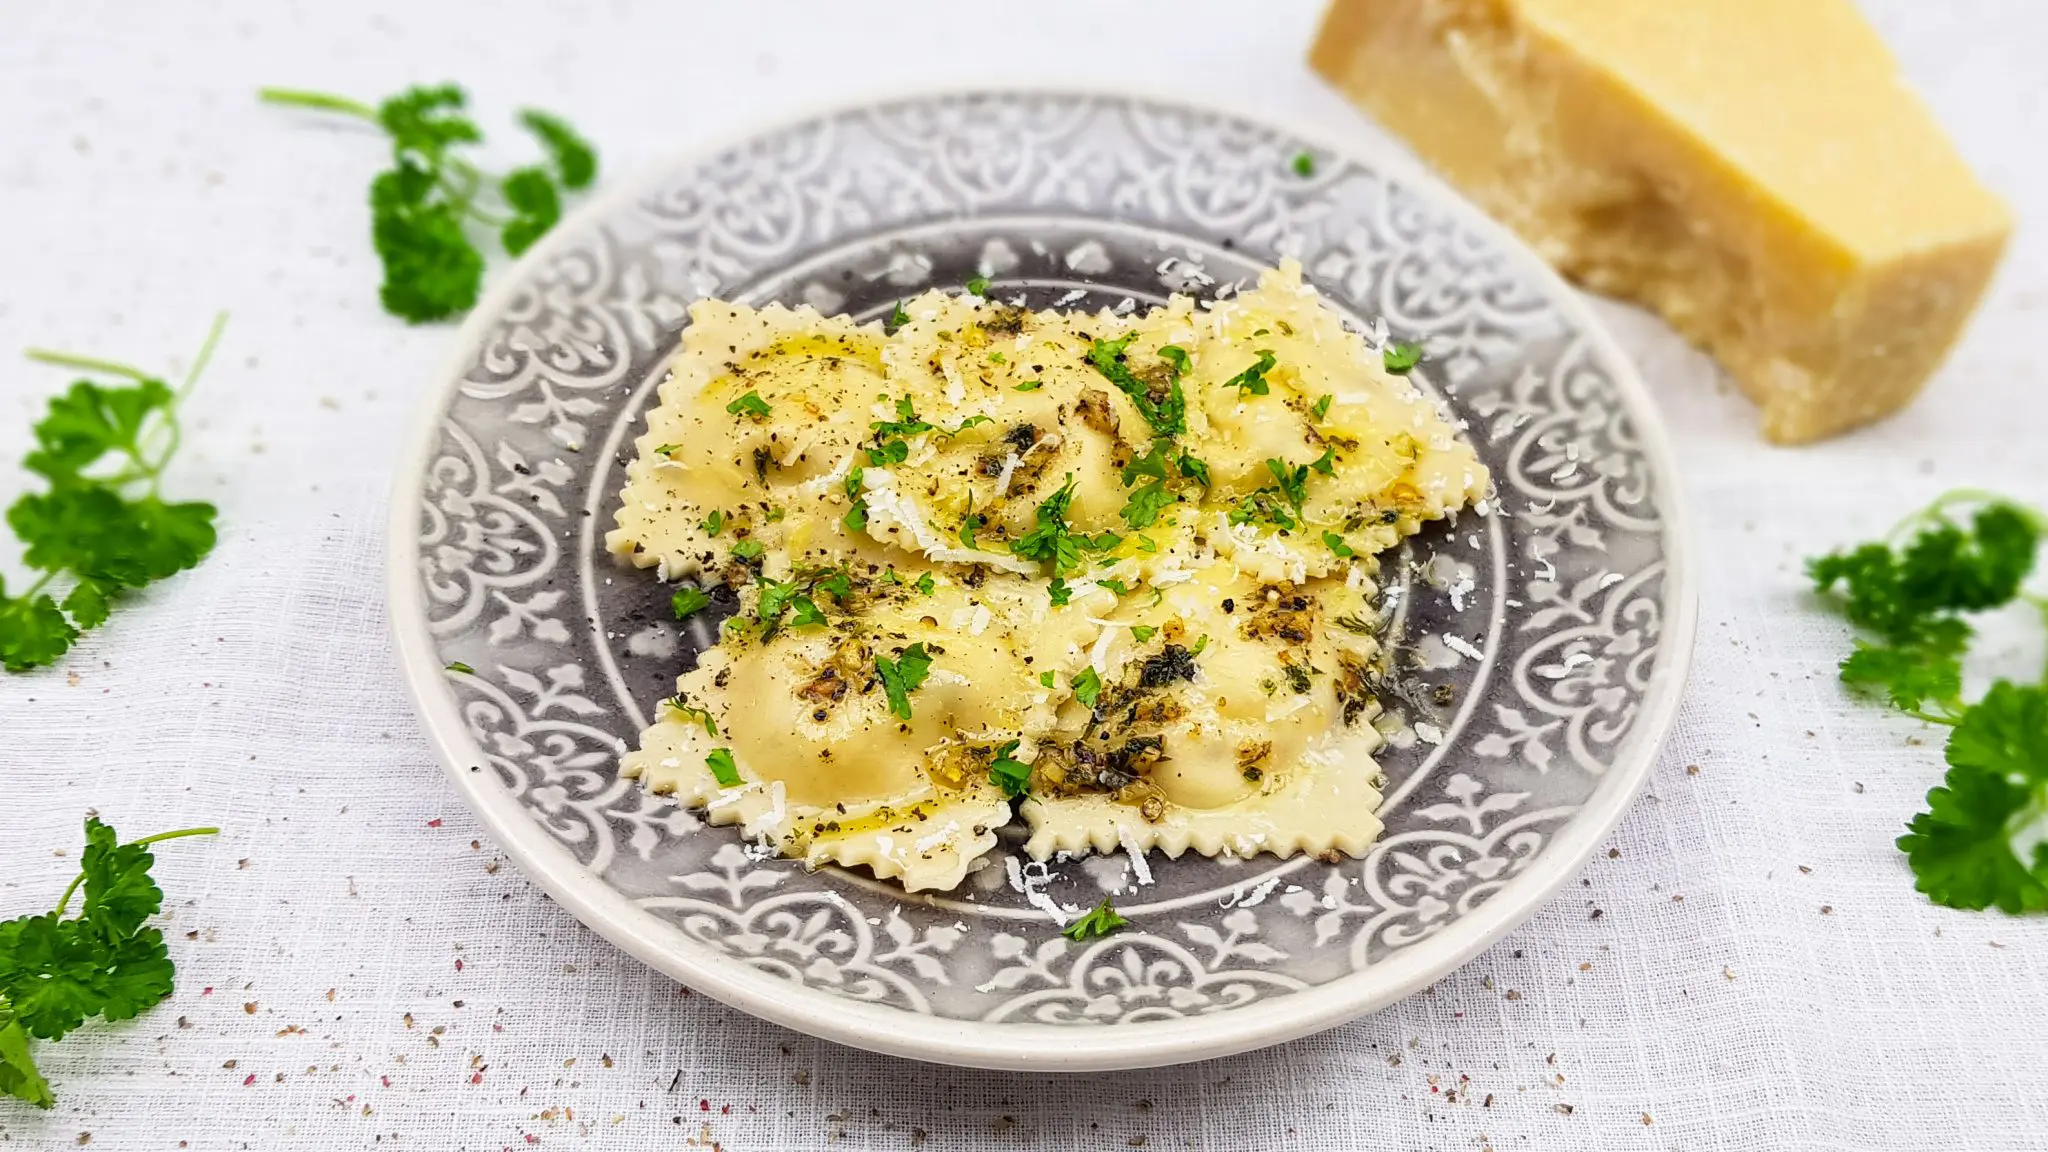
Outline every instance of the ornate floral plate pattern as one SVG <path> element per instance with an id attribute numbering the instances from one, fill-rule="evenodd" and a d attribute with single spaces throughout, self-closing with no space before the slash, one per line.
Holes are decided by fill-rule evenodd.
<path id="1" fill-rule="evenodd" d="M 1179 103 L 1087 94 L 977 93 L 907 99 L 824 114 L 667 168 L 575 215 L 513 269 L 467 323 L 394 497 L 390 598 L 401 654 L 421 711 L 454 777 L 516 862 L 585 921 L 654 966 L 754 1013 L 834 1039 L 909 1056 L 995 1066 L 1091 1069 L 1217 1056 L 1330 1026 L 1433 981 L 1524 918 L 1583 862 L 1641 785 L 1673 716 L 1691 646 L 1693 607 L 1662 434 L 1633 370 L 1562 285 L 1512 239 L 1402 160 L 1349 155 L 1288 131 Z M 1497 478 L 1489 508 L 1419 536 L 1384 572 L 1400 675 L 1394 706 L 1413 726 L 1384 753 L 1386 834 L 1366 860 L 1027 860 L 1013 839 L 959 892 L 924 898 L 840 869 L 807 874 L 619 778 L 616 762 L 711 629 L 666 618 L 666 591 L 646 573 L 615 567 L 601 546 L 632 439 L 693 300 L 713 295 L 881 316 L 903 295 L 987 273 L 998 295 L 1045 307 L 1144 307 L 1175 291 L 1225 293 L 1285 255 L 1300 257 L 1311 280 L 1358 325 L 1425 343 L 1420 380 L 1448 403 Z M 1110 892 L 1133 925 L 1082 945 L 1061 937 L 1043 904 L 1085 909 Z"/>

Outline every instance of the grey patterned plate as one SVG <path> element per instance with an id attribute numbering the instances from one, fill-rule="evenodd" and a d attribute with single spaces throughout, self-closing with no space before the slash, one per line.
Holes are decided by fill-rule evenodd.
<path id="1" fill-rule="evenodd" d="M 1587 858 L 1638 790 L 1676 713 L 1695 617 L 1664 436 L 1634 371 L 1567 289 L 1516 241 L 1401 159 L 1349 154 L 1292 132 L 1179 103 L 1083 94 L 981 93 L 923 97 L 841 110 L 757 135 L 617 190 L 564 224 L 512 269 L 466 324 L 396 488 L 388 592 L 403 663 L 422 715 L 454 779 L 517 864 L 581 919 L 647 963 L 747 1011 L 824 1037 L 907 1056 L 985 1066 L 1079 1069 L 1174 1063 L 1265 1045 L 1333 1025 L 1434 981 L 1531 914 Z M 953 894 L 914 898 L 869 876 L 769 859 L 618 776 L 616 760 L 710 632 L 666 619 L 666 593 L 647 572 L 615 568 L 601 546 L 633 435 L 695 298 L 796 302 L 872 318 L 926 285 L 957 285 L 978 271 L 1035 306 L 1148 306 L 1175 291 L 1214 292 L 1292 254 L 1336 307 L 1428 348 L 1420 378 L 1453 408 L 1498 481 L 1493 510 L 1419 537 L 1387 572 L 1407 712 L 1417 735 L 1387 750 L 1386 835 L 1364 861 L 1089 858 L 1038 866 L 1014 851 Z M 1069 943 L 1033 901 L 1087 907 L 1111 891 L 1134 925 L 1106 939 Z M 1302 150 L 1316 157 L 1312 177 L 1289 163 Z"/>

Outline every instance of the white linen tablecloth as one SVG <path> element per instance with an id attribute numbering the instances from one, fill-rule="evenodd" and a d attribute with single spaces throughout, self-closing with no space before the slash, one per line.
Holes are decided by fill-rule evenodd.
<path id="1" fill-rule="evenodd" d="M 220 505 L 223 539 L 208 562 L 123 609 L 53 671 L 0 678 L 0 917 L 45 908 L 74 872 L 82 815 L 96 808 L 126 834 L 215 822 L 226 834 L 159 850 L 179 991 L 155 1012 L 38 1049 L 60 1101 L 48 1114 L 0 1101 L 0 1147 L 481 1149 L 507 1147 L 1397 1149 L 2038 1149 L 2048 1145 L 2048 920 L 1943 911 L 1919 898 L 1891 841 L 1940 772 L 1941 735 L 1844 697 L 1832 674 L 1847 639 L 1802 593 L 1801 557 L 1875 533 L 1947 486 L 1974 483 L 2047 503 L 2048 241 L 2024 228 L 1988 302 L 1949 366 L 1908 414 L 1862 434 L 1796 451 L 1759 444 L 1751 410 L 1704 360 L 1644 313 L 1603 306 L 1673 424 L 1699 545 L 1703 622 L 1687 705 L 1646 793 L 1583 877 L 1527 925 L 1424 994 L 1328 1033 L 1255 1054 L 1171 1069 L 1069 1078 L 945 1069 L 870 1056 L 757 1022 L 657 976 L 583 928 L 502 860 L 442 777 L 399 683 L 382 608 L 384 510 L 396 449 L 453 330 L 408 327 L 379 313 L 362 201 L 381 143 L 256 105 L 258 84 L 290 84 L 376 98 L 416 81 L 467 83 L 502 141 L 517 104 L 558 109 L 600 142 L 607 175 L 832 101 L 911 86 L 1060 80 L 1184 92 L 1365 137 L 1375 133 L 1302 65 L 1317 3 L 847 4 L 36 3 L 0 0 L 0 500 L 18 493 L 29 423 L 67 375 L 10 358 L 31 343 L 180 367 L 218 307 L 234 314 L 221 354 L 191 402 L 187 446 L 167 490 Z M 2035 224 L 2047 208 L 2048 8 L 2019 0 L 1880 0 L 1871 13 L 1975 166 Z M 2039 636 L 2016 617 L 2001 658 L 2038 668 Z"/>

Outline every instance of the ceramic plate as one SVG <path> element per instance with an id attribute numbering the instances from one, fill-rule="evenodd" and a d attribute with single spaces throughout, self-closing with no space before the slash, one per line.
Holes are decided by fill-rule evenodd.
<path id="1" fill-rule="evenodd" d="M 397 484 L 390 551 L 390 614 L 418 708 L 457 784 L 517 865 L 582 920 L 648 964 L 746 1011 L 820 1036 L 902 1056 L 994 1067 L 1093 1069 L 1188 1061 L 1265 1045 L 1334 1025 L 1434 982 L 1524 919 L 1586 860 L 1638 791 L 1675 716 L 1695 616 L 1665 439 L 1636 373 L 1564 285 L 1512 238 L 1402 159 L 1343 150 L 1288 130 L 1177 102 L 1092 94 L 994 92 L 929 96 L 848 108 L 758 134 L 611 190 L 509 270 L 465 325 Z M 1425 343 L 1420 382 L 1448 403 L 1498 482 L 1492 513 L 1434 527 L 1386 566 L 1409 736 L 1384 752 L 1386 833 L 1365 860 L 1096 858 L 1031 864 L 1014 837 L 956 893 L 915 897 L 867 875 L 758 857 L 736 837 L 619 778 L 617 760 L 713 633 L 701 617 L 679 627 L 653 574 L 616 566 L 602 548 L 631 446 L 693 299 L 782 302 L 875 319 L 903 297 L 986 273 L 997 296 L 1043 307 L 1139 307 L 1248 280 L 1286 254 L 1300 257 L 1311 280 L 1358 326 Z M 1086 908 L 1110 892 L 1134 924 L 1115 936 L 1073 944 L 1027 896 Z"/>

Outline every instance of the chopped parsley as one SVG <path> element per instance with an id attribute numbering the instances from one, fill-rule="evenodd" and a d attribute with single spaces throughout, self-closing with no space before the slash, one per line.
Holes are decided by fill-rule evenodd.
<path id="1" fill-rule="evenodd" d="M 1237 387 L 1240 398 L 1250 395 L 1268 395 L 1271 389 L 1264 375 L 1276 365 L 1275 354 L 1269 350 L 1257 351 L 1257 359 L 1254 364 L 1224 383 L 1223 387 Z"/>
<path id="2" fill-rule="evenodd" d="M 1007 797 L 1014 798 L 1022 795 L 1028 790 L 1031 774 L 1031 767 L 1013 758 L 1013 754 L 1020 744 L 1019 740 L 1009 740 L 998 748 L 989 768 L 991 778 Z"/>
<path id="3" fill-rule="evenodd" d="M 904 648 L 897 658 L 876 657 L 875 666 L 887 697 L 890 711 L 901 720 L 909 721 L 913 715 L 909 697 L 927 678 L 933 661 L 922 642 Z"/>
<path id="4" fill-rule="evenodd" d="M 160 929 L 145 925 L 162 907 L 163 893 L 149 873 L 155 859 L 147 846 L 172 839 L 218 834 L 212 827 L 163 832 L 122 845 L 115 830 L 95 817 L 87 817 L 80 873 L 64 891 L 53 911 L 0 922 L 0 1093 L 46 1109 L 55 1105 L 50 1086 L 33 1061 L 30 1037 L 55 1042 L 96 1016 L 115 1023 L 136 1017 L 169 997 L 174 989 L 175 968 Z M 71 896 L 82 886 L 85 895 L 77 916 L 65 918 Z"/>
<path id="5" fill-rule="evenodd" d="M 1085 706 L 1092 709 L 1099 700 L 1102 685 L 1098 674 L 1091 666 L 1073 677 L 1071 685 L 1076 699 Z"/>
<path id="6" fill-rule="evenodd" d="M 474 669 L 466 663 L 461 661 L 451 661 L 445 666 L 445 670 L 465 675 L 474 675 Z"/>
<path id="7" fill-rule="evenodd" d="M 1056 687 L 1056 674 L 1051 671 L 1047 671 L 1040 674 L 1039 681 L 1043 687 L 1050 689 Z"/>
<path id="8" fill-rule="evenodd" d="M 1184 452 L 1176 461 L 1176 467 L 1183 476 L 1194 480 L 1202 486 L 1205 491 L 1212 487 L 1211 474 L 1206 463 Z"/>
<path id="9" fill-rule="evenodd" d="M 1304 151 L 1295 155 L 1291 162 L 1291 168 L 1296 175 L 1305 178 L 1313 176 L 1316 169 L 1316 162 L 1312 153 Z"/>
<path id="10" fill-rule="evenodd" d="M 1324 542 L 1337 557 L 1349 559 L 1356 556 L 1356 552 L 1347 544 L 1342 536 L 1335 532 L 1327 531 L 1323 535 Z"/>
<path id="11" fill-rule="evenodd" d="M 899 300 L 895 305 L 890 315 L 884 324 L 885 334 L 893 334 L 898 329 L 909 322 L 910 318 Z"/>
<path id="12" fill-rule="evenodd" d="M 1155 635 L 1158 629 L 1149 625 L 1134 625 L 1131 630 L 1133 639 L 1139 643 L 1146 643 Z"/>
<path id="13" fill-rule="evenodd" d="M 712 773 L 717 783 L 723 788 L 734 788 L 742 786 L 745 782 L 738 770 L 730 748 L 717 748 L 708 753 L 705 759 L 706 766 Z"/>
<path id="14" fill-rule="evenodd" d="M 1198 637 L 1196 643 L 1192 646 L 1191 651 L 1194 654 L 1199 655 L 1205 650 L 1209 643 L 1210 639 L 1208 635 L 1204 634 Z"/>
<path id="15" fill-rule="evenodd" d="M 1017 556 L 1045 564 L 1055 578 L 1079 572 L 1083 551 L 1100 553 L 1112 549 L 1122 541 L 1116 533 L 1105 532 L 1090 536 L 1073 532 L 1068 523 L 1067 514 L 1075 492 L 1076 481 L 1073 473 L 1068 473 L 1061 488 L 1037 506 L 1035 511 L 1036 523 L 1030 531 L 1011 543 L 1011 550 Z"/>
<path id="16" fill-rule="evenodd" d="M 1048 583 L 1048 594 L 1050 605 L 1057 607 L 1066 605 L 1070 602 L 1072 590 L 1063 577 L 1055 576 Z"/>
<path id="17" fill-rule="evenodd" d="M 677 620 L 684 620 L 711 604 L 712 600 L 710 596 L 698 587 L 686 585 L 675 591 L 671 601 L 672 610 Z"/>
<path id="18" fill-rule="evenodd" d="M 758 540 L 749 538 L 736 541 L 731 548 L 731 554 L 736 558 L 746 561 L 758 560 L 764 553 L 764 547 Z"/>
<path id="19" fill-rule="evenodd" d="M 685 704 L 680 697 L 670 697 L 662 701 L 663 705 L 683 718 L 701 724 L 708 736 L 715 739 L 719 734 L 715 721 L 711 713 L 706 709 Z"/>
<path id="20" fill-rule="evenodd" d="M 1043 386 L 1042 380 L 1026 381 L 1015 386 L 1014 390 L 1020 392 L 1030 392 L 1040 390 Z"/>
<path id="21" fill-rule="evenodd" d="M 929 596 L 933 593 L 935 586 L 934 578 L 930 572 L 924 572 L 913 585 L 922 595 Z"/>
<path id="22" fill-rule="evenodd" d="M 771 405 L 761 397 L 758 391 L 750 391 L 726 405 L 725 410 L 730 414 L 748 417 L 758 422 L 769 416 L 772 411 Z"/>
<path id="23" fill-rule="evenodd" d="M 1419 343 L 1404 341 L 1391 341 L 1383 347 L 1383 364 L 1386 371 L 1398 375 L 1406 374 L 1418 364 L 1423 357 L 1423 347 Z"/>
<path id="24" fill-rule="evenodd" d="M 1138 551 L 1148 553 L 1157 553 L 1158 544 L 1148 536 L 1142 535 L 1135 536 L 1134 545 Z"/>
<path id="25" fill-rule="evenodd" d="M 977 275 L 968 279 L 965 284 L 965 288 L 968 293 L 980 297 L 986 297 L 990 286 L 989 280 L 985 276 Z"/>
<path id="26" fill-rule="evenodd" d="M 665 456 L 669 455 L 680 448 L 681 444 L 670 443 L 661 445 L 654 450 L 655 454 Z"/>
<path id="27" fill-rule="evenodd" d="M 1322 475 L 1329 476 L 1334 474 L 1334 466 L 1336 458 L 1334 446 L 1326 446 L 1324 453 L 1315 460 L 1310 462 L 1306 467 Z"/>
<path id="28" fill-rule="evenodd" d="M 1064 928 L 1061 934 L 1071 940 L 1078 942 L 1092 938 L 1104 937 L 1127 925 L 1130 921 L 1114 909 L 1109 898 L 1105 897 L 1097 906 Z"/>
<path id="29" fill-rule="evenodd" d="M 1089 355 L 1090 363 L 1133 402 L 1156 436 L 1167 437 L 1177 436 L 1186 430 L 1186 403 L 1178 372 L 1168 371 L 1166 385 L 1155 396 L 1154 388 L 1136 376 L 1126 362 L 1126 349 L 1137 338 L 1134 332 L 1114 341 L 1094 340 Z"/>
<path id="30" fill-rule="evenodd" d="M 1184 376 L 1190 371 L 1190 359 L 1188 353 L 1178 345 L 1161 345 L 1157 353 L 1161 359 L 1171 364 L 1177 375 Z"/>
<path id="31" fill-rule="evenodd" d="M 992 418 L 982 414 L 977 414 L 966 418 L 957 426 L 950 430 L 940 429 L 939 431 L 942 436 L 951 437 L 957 436 L 968 429 L 977 425 L 993 423 Z"/>
<path id="32" fill-rule="evenodd" d="M 959 529 L 958 538 L 963 547 L 972 550 L 980 550 L 976 540 L 976 536 L 979 530 L 986 525 L 986 517 L 982 514 L 971 512 L 964 516 Z"/>
<path id="33" fill-rule="evenodd" d="M 1319 423 L 1325 419 L 1334 399 L 1333 394 L 1324 394 L 1312 405 L 1310 410 L 1312 418 Z"/>
<path id="34" fill-rule="evenodd" d="M 722 510 L 715 509 L 700 523 L 700 527 L 708 535 L 715 537 L 720 534 L 725 523 L 726 519 Z"/>
<path id="35" fill-rule="evenodd" d="M 1134 530 L 1149 527 L 1157 522 L 1165 507 L 1178 501 L 1178 497 L 1164 486 L 1163 482 L 1155 479 L 1148 482 L 1131 492 L 1119 514 L 1127 525 Z"/>
<path id="36" fill-rule="evenodd" d="M 864 532 L 868 521 L 868 510 L 866 502 L 862 494 L 864 490 L 864 470 L 858 466 L 853 466 L 844 480 L 844 491 L 852 504 L 842 521 L 848 531 L 857 534 Z"/>
<path id="37" fill-rule="evenodd" d="M 1007 364 L 1006 357 L 999 351 L 991 351 L 987 358 L 988 362 L 998 364 Z"/>

